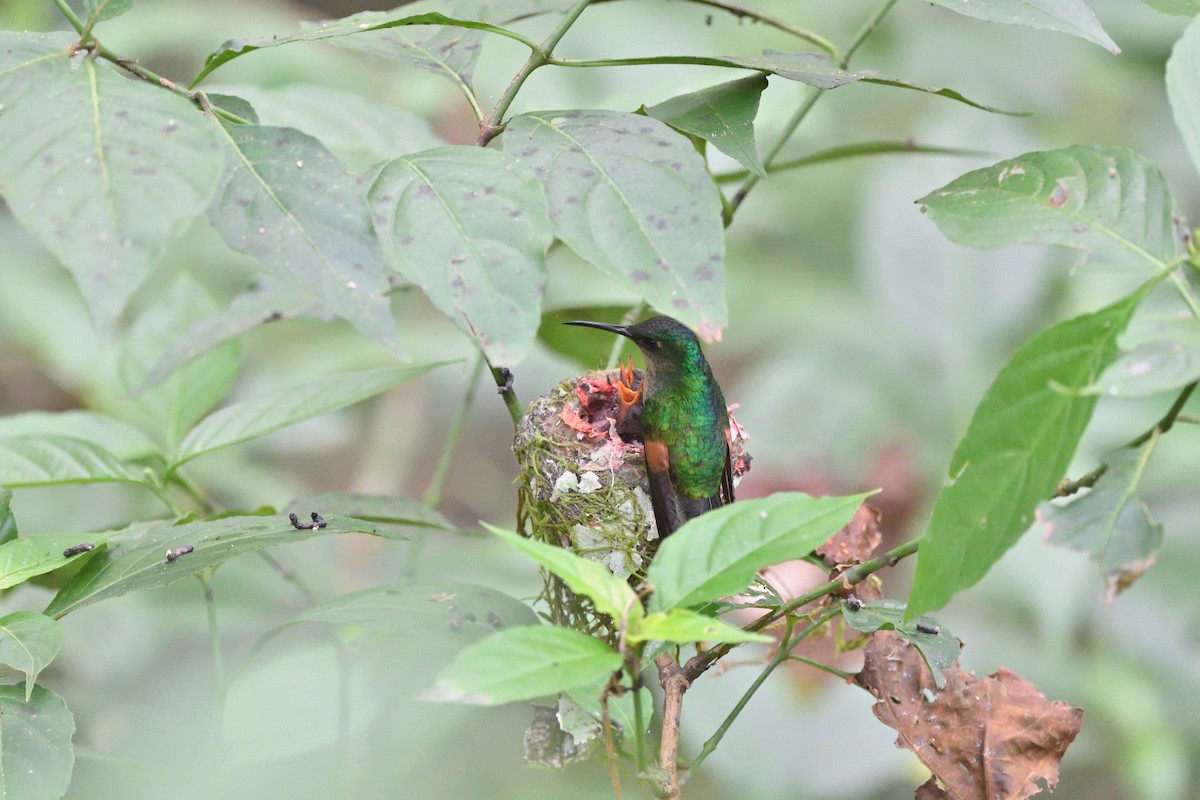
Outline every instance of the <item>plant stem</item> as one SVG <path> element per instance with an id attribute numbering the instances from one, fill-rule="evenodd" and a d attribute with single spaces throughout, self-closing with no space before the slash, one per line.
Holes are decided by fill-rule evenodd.
<path id="1" fill-rule="evenodd" d="M 513 387 L 514 374 L 507 368 L 496 368 L 487 360 L 485 355 L 484 359 L 496 385 L 499 393 L 512 419 L 515 428 L 520 422 L 524 414 Z"/>
<path id="2" fill-rule="evenodd" d="M 628 340 L 623 336 L 615 336 L 615 340 L 608 359 L 606 363 L 605 370 L 612 370 L 618 365 L 623 351 L 624 345 Z M 627 326 L 632 324 L 643 314 L 647 307 L 646 301 L 641 300 L 628 311 L 622 318 L 619 324 L 623 326 Z"/>
<path id="3" fill-rule="evenodd" d="M 298 576 L 295 570 L 288 568 L 264 550 L 257 551 L 260 558 L 278 574 L 285 581 L 291 584 L 302 594 L 309 605 L 314 605 L 317 601 L 316 595 Z"/>
<path id="4" fill-rule="evenodd" d="M 569 29 L 588 6 L 591 0 L 578 0 L 574 6 L 566 12 L 557 25 L 540 45 L 531 47 L 531 53 L 525 64 L 521 67 L 487 116 L 480 115 L 480 132 L 476 144 L 481 147 L 486 146 L 504 129 L 503 119 L 524 83 L 533 72 L 548 63 L 553 50 Z"/>
<path id="5" fill-rule="evenodd" d="M 826 609 L 805 628 L 793 637 L 792 632 L 795 622 L 789 619 L 785 633 L 774 656 L 765 669 L 760 673 L 713 735 L 705 743 L 699 753 L 689 766 L 689 774 L 693 772 L 716 748 L 734 722 L 753 696 L 777 667 L 788 660 L 790 651 L 804 638 L 814 632 L 832 618 L 842 612 L 839 604 Z"/>
<path id="6" fill-rule="evenodd" d="M 916 540 L 899 546 L 878 557 L 852 567 L 829 581 L 769 612 L 745 627 L 749 631 L 759 631 L 806 605 L 827 595 L 853 587 L 884 567 L 894 566 L 899 561 L 917 552 L 920 543 Z M 689 680 L 694 681 L 718 659 L 730 652 L 737 645 L 723 643 L 698 653 L 688 661 L 684 669 Z"/>
<path id="7" fill-rule="evenodd" d="M 748 8 L 719 0 L 687 0 L 693 3 L 720 9 L 741 18 L 748 18 L 765 24 L 810 42 L 826 52 L 833 61 L 838 59 L 838 49 L 832 42 L 816 33 L 794 25 L 780 18 Z"/>
<path id="8" fill-rule="evenodd" d="M 767 171 L 771 174 L 834 161 L 866 156 L 894 153 L 910 153 L 948 155 L 969 157 L 988 155 L 983 151 L 951 147 L 919 145 L 909 140 L 902 142 L 885 141 L 869 142 L 838 146 L 815 152 L 805 156 L 773 164 Z M 747 179 L 751 173 L 747 169 L 713 175 L 714 179 L 717 183 L 725 183 Z"/>
<path id="9" fill-rule="evenodd" d="M 789 660 L 804 664 L 828 673 L 844 680 L 849 680 L 853 678 L 855 674 L 846 671 L 840 670 L 828 664 L 823 663 L 807 657 L 798 655 L 790 655 Z"/>
<path id="10" fill-rule="evenodd" d="M 211 583 L 214 572 L 211 567 L 195 574 L 203 588 L 214 669 L 214 676 L 217 693 L 217 702 L 213 733 L 214 753 L 219 762 L 223 757 L 223 743 L 224 711 L 227 698 L 227 681 L 221 648 L 214 593 Z"/>
<path id="11" fill-rule="evenodd" d="M 783 132 L 773 145 L 763 161 L 764 170 L 768 171 L 775 159 L 826 90 L 813 89 L 785 126 Z M 849 65 L 850 60 L 898 0 L 884 0 L 881 4 L 855 35 L 838 64 L 839 68 L 845 70 Z M 726 218 L 731 219 L 748 194 L 760 181 L 758 174 L 750 174 L 745 182 L 735 194 L 730 202 L 730 210 Z"/>
<path id="12" fill-rule="evenodd" d="M 645 746 L 645 737 L 646 727 L 641 692 L 640 675 L 632 690 L 633 694 L 634 720 L 635 727 L 634 736 L 637 768 L 640 775 L 647 772 L 647 758 Z"/>
<path id="13" fill-rule="evenodd" d="M 620 775 L 616 758 L 611 719 L 608 706 L 609 693 L 607 686 L 601 697 L 602 734 L 609 768 L 610 782 L 612 786 L 615 800 L 623 800 Z"/>
<path id="14" fill-rule="evenodd" d="M 423 496 L 422 501 L 426 506 L 435 509 L 440 505 L 443 489 L 453 461 L 454 454 L 474 398 L 484 364 L 483 353 L 478 351 L 469 372 L 468 386 L 458 409 L 446 433 L 441 453 L 428 487 Z"/>
<path id="15" fill-rule="evenodd" d="M 665 784 L 662 796 L 665 800 L 679 800 L 680 796 L 678 765 L 679 735 L 683 696 L 691 684 L 684 671 L 671 655 L 664 653 L 656 657 L 654 662 L 658 670 L 660 684 L 664 692 L 663 705 L 663 718 L 660 737 L 659 766 L 665 777 Z"/>

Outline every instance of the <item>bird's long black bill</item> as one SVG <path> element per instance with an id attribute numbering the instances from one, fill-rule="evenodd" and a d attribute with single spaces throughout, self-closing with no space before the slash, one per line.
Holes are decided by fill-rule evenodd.
<path id="1" fill-rule="evenodd" d="M 567 321 L 562 324 L 568 325 L 588 327 L 604 330 L 609 332 L 628 337 L 629 335 L 628 327 L 624 326 L 590 321 Z"/>

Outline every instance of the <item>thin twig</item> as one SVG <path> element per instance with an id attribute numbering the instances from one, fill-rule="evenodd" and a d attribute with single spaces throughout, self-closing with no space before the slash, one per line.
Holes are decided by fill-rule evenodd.
<path id="1" fill-rule="evenodd" d="M 224 713 L 227 697 L 228 683 L 222 653 L 214 594 L 211 583 L 213 572 L 212 567 L 195 574 L 202 585 L 209 631 L 211 651 L 214 667 L 214 679 L 216 690 L 216 710 L 213 726 L 213 742 L 214 754 L 218 761 L 222 758 L 223 746 Z"/>
<path id="2" fill-rule="evenodd" d="M 837 146 L 815 152 L 805 156 L 773 164 L 766 171 L 770 174 L 846 159 L 887 154 L 924 154 L 975 157 L 989 155 L 984 151 L 951 147 L 920 145 L 911 140 L 901 141 L 876 141 Z M 715 174 L 713 178 L 718 183 L 727 183 L 747 179 L 751 173 L 748 169 Z"/>
<path id="3" fill-rule="evenodd" d="M 680 800 L 680 790 L 678 768 L 679 735 L 683 696 L 691 684 L 680 665 L 668 654 L 664 653 L 656 657 L 654 662 L 658 669 L 660 684 L 664 692 L 663 709 L 663 718 L 661 731 L 659 763 L 665 775 L 666 783 L 662 797 L 668 800 Z"/>
<path id="4" fill-rule="evenodd" d="M 608 707 L 609 687 L 607 685 L 600 699 L 601 708 L 602 732 L 609 768 L 610 780 L 616 800 L 622 800 L 623 796 L 621 785 L 620 773 L 617 764 L 611 718 Z"/>
<path id="5" fill-rule="evenodd" d="M 285 581 L 293 585 L 303 596 L 308 605 L 314 605 L 317 601 L 316 595 L 299 577 L 295 570 L 286 567 L 265 550 L 258 550 L 256 554 Z"/>
<path id="6" fill-rule="evenodd" d="M 832 42 L 816 33 L 792 24 L 780 18 L 746 7 L 729 3 L 722 0 L 688 0 L 688 2 L 720 9 L 741 18 L 747 18 L 770 26 L 810 42 L 823 50 L 834 60 L 838 59 L 838 49 Z"/>

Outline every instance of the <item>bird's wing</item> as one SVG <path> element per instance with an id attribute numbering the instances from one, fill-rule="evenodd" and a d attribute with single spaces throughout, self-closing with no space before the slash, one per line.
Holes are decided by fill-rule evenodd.
<path id="1" fill-rule="evenodd" d="M 681 503 L 681 499 L 672 483 L 669 472 L 669 450 L 663 442 L 647 438 L 644 442 L 644 448 L 652 506 L 655 514 L 656 525 L 660 539 L 664 539 L 684 524 L 687 518 Z"/>
<path id="2" fill-rule="evenodd" d="M 724 470 L 722 476 L 720 493 L 717 505 L 720 506 L 729 504 L 734 502 L 734 489 L 731 447 L 729 430 L 726 428 L 726 437 L 727 441 Z"/>

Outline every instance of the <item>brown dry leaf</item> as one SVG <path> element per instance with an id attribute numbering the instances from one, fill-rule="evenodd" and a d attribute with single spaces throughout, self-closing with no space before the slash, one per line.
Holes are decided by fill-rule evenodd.
<path id="1" fill-rule="evenodd" d="M 821 556 L 829 567 L 859 564 L 869 559 L 882 540 L 882 534 L 880 530 L 881 514 L 875 507 L 864 503 L 857 510 L 851 521 L 816 550 L 817 555 Z"/>
<path id="2" fill-rule="evenodd" d="M 1053 789 L 1058 782 L 1058 763 L 1081 728 L 1083 711 L 1060 701 L 1048 702 L 1035 686 L 1019 675 L 1003 669 L 981 679 L 954 666 L 944 671 L 948 682 L 939 692 L 917 649 L 893 632 L 875 632 L 865 650 L 865 664 L 855 680 L 878 698 L 872 710 L 881 721 L 898 732 L 896 745 L 913 751 L 935 776 L 916 791 L 916 800 L 1023 800 L 1046 788 Z"/>

